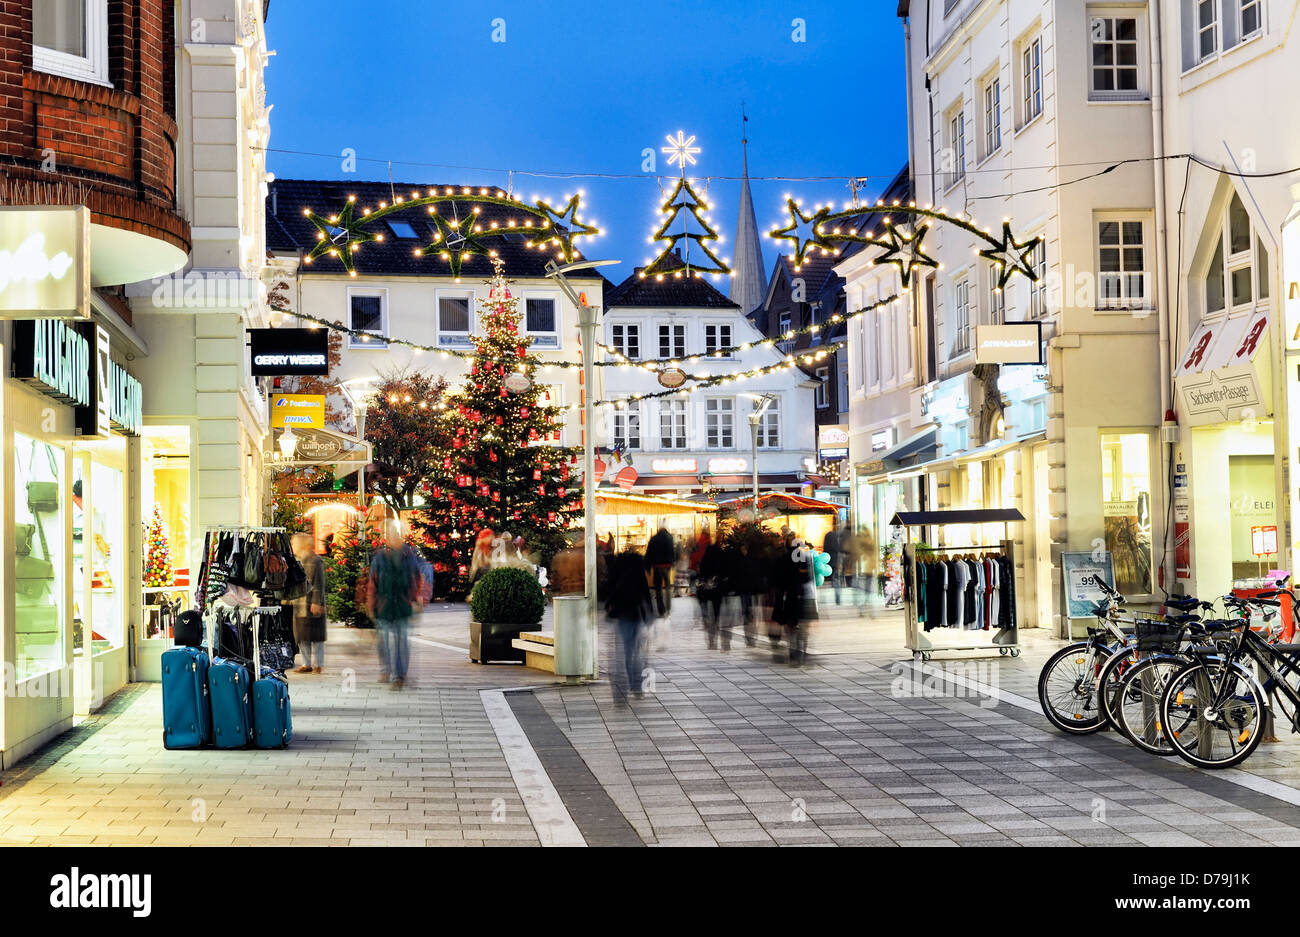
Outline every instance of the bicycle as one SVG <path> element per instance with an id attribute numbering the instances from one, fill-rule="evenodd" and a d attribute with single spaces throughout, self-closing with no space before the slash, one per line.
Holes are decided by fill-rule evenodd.
<path id="1" fill-rule="evenodd" d="M 1272 644 L 1249 627 L 1249 620 L 1206 623 L 1209 634 L 1219 636 L 1213 645 L 1190 648 L 1191 661 L 1172 676 L 1161 697 L 1160 712 L 1163 734 L 1176 754 L 1195 766 L 1214 769 L 1236 766 L 1250 756 L 1260 744 L 1273 717 L 1270 695 L 1281 694 L 1291 705 L 1290 711 L 1279 701 L 1278 705 L 1291 724 L 1293 732 L 1300 731 L 1300 690 L 1287 679 L 1293 676 L 1300 685 L 1300 644 Z M 1270 596 L 1293 593 L 1281 589 L 1251 601 L 1264 607 L 1281 605 Z M 1245 662 L 1252 662 L 1267 674 L 1269 689 L 1265 688 Z"/>

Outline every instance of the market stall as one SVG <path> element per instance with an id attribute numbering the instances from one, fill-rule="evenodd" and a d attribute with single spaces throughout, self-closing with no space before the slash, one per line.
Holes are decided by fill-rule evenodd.
<path id="1" fill-rule="evenodd" d="M 663 525 L 668 529 L 681 548 L 688 544 L 693 544 L 701 531 L 715 532 L 718 506 L 712 503 L 688 501 L 649 495 L 637 495 L 616 491 L 598 491 L 596 495 L 597 536 L 603 541 L 613 534 L 617 551 L 628 549 L 643 551 L 650 537 Z"/>
<path id="2" fill-rule="evenodd" d="M 807 543 L 820 548 L 840 513 L 840 507 L 830 503 L 787 493 L 770 492 L 759 496 L 758 501 L 760 522 L 764 528 L 779 534 L 783 527 L 787 527 Z M 718 506 L 725 518 L 737 517 L 743 512 L 753 512 L 753 497 L 743 497 L 720 502 Z"/>

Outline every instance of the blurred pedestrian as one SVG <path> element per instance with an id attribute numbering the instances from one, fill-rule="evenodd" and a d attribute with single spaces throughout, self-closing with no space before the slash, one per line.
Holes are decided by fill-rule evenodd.
<path id="1" fill-rule="evenodd" d="M 730 579 L 723 549 L 710 539 L 704 546 L 698 563 L 696 592 L 709 649 L 715 649 L 718 643 L 721 605 Z M 723 634 L 723 650 L 730 648 L 730 632 Z"/>
<path id="2" fill-rule="evenodd" d="M 788 660 L 793 667 L 803 663 L 806 653 L 808 623 L 811 616 L 811 550 L 799 539 L 789 533 L 773 565 L 776 592 L 773 619 L 783 627 L 789 648 Z M 774 651 L 774 659 L 781 659 Z"/>
<path id="3" fill-rule="evenodd" d="M 404 541 L 400 521 L 390 521 L 385 526 L 385 545 L 375 552 L 370 565 L 367 613 L 375 623 L 378 632 L 382 672 L 380 682 L 392 682 L 394 689 L 401 689 L 406 683 L 409 660 L 409 628 L 411 619 L 419 613 L 421 586 L 418 560 L 413 549 Z"/>
<path id="4" fill-rule="evenodd" d="M 644 560 L 638 552 L 627 550 L 613 558 L 610 564 L 610 587 L 605 610 L 615 624 L 623 667 L 613 666 L 611 684 L 615 700 L 619 705 L 626 705 L 629 693 L 643 699 L 644 656 L 642 649 L 642 630 L 653 615 L 650 590 L 646 580 Z"/>
<path id="5" fill-rule="evenodd" d="M 829 561 L 831 568 L 831 584 L 834 591 L 835 599 L 837 605 L 841 604 L 841 593 L 843 585 L 843 542 L 845 535 L 841 533 L 838 527 L 838 518 L 834 517 L 831 522 L 831 526 L 824 539 L 822 550 L 829 555 Z"/>
<path id="6" fill-rule="evenodd" d="M 756 644 L 756 618 L 760 615 L 762 594 L 765 590 L 765 578 L 760 549 L 748 538 L 743 538 L 730 547 L 731 555 L 729 565 L 731 577 L 730 590 L 736 595 L 740 610 L 746 645 L 753 648 Z"/>
<path id="7" fill-rule="evenodd" d="M 652 536 L 646 547 L 644 563 L 651 571 L 656 610 L 659 617 L 667 617 L 671 608 L 671 597 L 670 585 L 671 571 L 677 557 L 677 552 L 672 536 L 662 523 L 657 533 Z"/>
<path id="8" fill-rule="evenodd" d="M 324 564 L 321 557 L 314 552 L 311 535 L 301 532 L 294 534 L 291 541 L 292 548 L 307 577 L 308 590 L 305 595 L 292 601 L 294 638 L 298 644 L 304 660 L 304 665 L 295 669 L 299 673 L 321 673 L 323 667 L 327 626 L 325 602 L 326 580 Z"/>

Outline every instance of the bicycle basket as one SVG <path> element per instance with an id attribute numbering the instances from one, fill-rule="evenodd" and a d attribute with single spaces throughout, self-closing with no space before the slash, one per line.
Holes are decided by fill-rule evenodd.
<path id="1" fill-rule="evenodd" d="M 1135 624 L 1136 648 L 1139 652 L 1154 653 L 1176 653 L 1179 648 L 1179 640 L 1182 630 L 1182 626 L 1156 620 L 1138 620 Z"/>

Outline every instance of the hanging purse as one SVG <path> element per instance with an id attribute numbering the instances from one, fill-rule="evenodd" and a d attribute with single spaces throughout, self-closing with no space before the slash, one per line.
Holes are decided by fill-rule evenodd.
<path id="1" fill-rule="evenodd" d="M 33 544 L 33 539 L 36 533 L 36 528 L 34 524 L 15 524 L 15 553 L 19 556 L 26 556 L 30 555 Z"/>
<path id="2" fill-rule="evenodd" d="M 269 543 L 264 562 L 264 586 L 268 589 L 280 591 L 287 583 L 288 565 L 283 555 L 278 551 L 278 544 Z"/>
<path id="3" fill-rule="evenodd" d="M 28 509 L 32 514 L 56 512 L 59 508 L 58 489 L 58 483 L 53 481 L 28 481 L 26 485 L 26 496 Z"/>
<path id="4" fill-rule="evenodd" d="M 263 552 L 261 544 L 254 538 L 250 537 L 245 545 L 242 574 L 242 579 L 245 585 L 251 589 L 261 588 L 264 574 Z"/>

